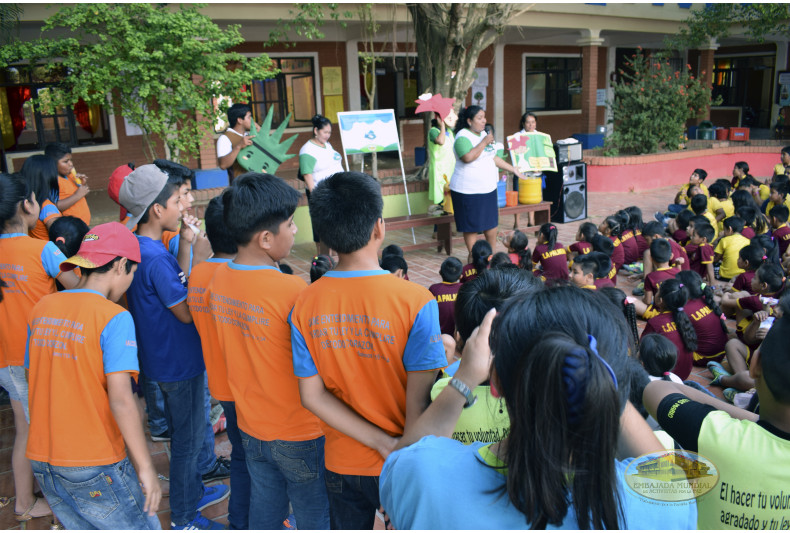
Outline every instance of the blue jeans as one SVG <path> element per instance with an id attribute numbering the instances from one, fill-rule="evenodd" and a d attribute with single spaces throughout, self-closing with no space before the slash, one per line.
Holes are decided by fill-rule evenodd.
<path id="1" fill-rule="evenodd" d="M 203 495 L 204 490 L 200 473 L 197 467 L 198 456 L 204 442 L 205 420 L 205 408 L 204 403 L 205 395 L 204 373 L 190 379 L 174 382 L 158 382 L 164 397 L 166 419 L 171 431 L 170 490 L 171 521 L 177 525 L 182 525 L 194 519 L 196 515 L 198 502 Z"/>
<path id="2" fill-rule="evenodd" d="M 214 450 L 215 444 L 215 436 L 210 418 L 211 404 L 211 396 L 208 387 L 207 373 L 204 373 L 204 391 L 205 428 L 203 444 L 198 459 L 198 469 L 202 475 L 210 472 L 214 466 L 217 460 Z"/>
<path id="3" fill-rule="evenodd" d="M 288 504 L 290 499 L 298 529 L 328 529 L 330 525 L 329 514 L 329 505 L 324 477 L 324 451 L 325 437 L 304 441 L 261 441 L 240 430 L 251 480 L 250 517 L 249 523 L 250 529 L 282 529 L 283 522 L 288 516 Z"/>
<path id="4" fill-rule="evenodd" d="M 158 530 L 162 528 L 157 515 L 149 516 L 143 510 L 145 498 L 142 493 L 136 473 L 128 458 L 125 458 L 118 463 L 100 466 L 78 467 L 63 467 L 37 461 L 31 461 L 34 474 L 51 508 L 66 529 L 107 529 L 120 530 L 139 529 Z"/>
<path id="5" fill-rule="evenodd" d="M 376 510 L 380 507 L 379 492 L 379 476 L 371 476 L 345 475 L 326 470 L 326 484 L 330 505 L 331 529 L 336 530 L 368 530 L 373 529 Z"/>
<path id="6" fill-rule="evenodd" d="M 232 446 L 232 450 L 230 458 L 230 475 L 231 493 L 228 508 L 230 529 L 245 530 L 249 529 L 250 498 L 251 486 L 250 476 L 246 462 L 245 453 L 237 420 L 235 402 L 229 401 L 221 401 L 226 418 L 228 438 Z"/>
<path id="7" fill-rule="evenodd" d="M 164 411 L 164 399 L 160 388 L 156 382 L 149 379 L 140 372 L 138 382 L 143 391 L 148 419 L 148 424 L 151 435 L 160 435 L 165 432 L 168 428 L 167 422 Z"/>

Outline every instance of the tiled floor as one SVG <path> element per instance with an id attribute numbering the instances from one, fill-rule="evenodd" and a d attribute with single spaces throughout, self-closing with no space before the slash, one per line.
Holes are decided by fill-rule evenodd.
<path id="1" fill-rule="evenodd" d="M 650 220 L 654 212 L 664 208 L 673 197 L 677 187 L 673 186 L 647 192 L 633 193 L 590 193 L 588 201 L 588 220 L 598 224 L 606 216 L 626 206 L 637 205 L 642 209 L 645 221 Z M 3 406 L 0 410 L 0 495 L 13 495 L 13 486 L 10 459 L 14 433 L 11 407 Z M 405 257 L 409 266 L 409 277 L 414 282 L 427 287 L 440 281 L 439 268 L 446 255 L 427 250 L 406 253 Z M 314 244 L 303 244 L 295 247 L 286 262 L 294 269 L 295 274 L 309 281 L 309 268 L 311 259 L 315 252 Z M 16 522 L 13 515 L 13 505 L 0 509 L 0 528 L 11 529 L 49 529 L 50 519 L 40 519 L 21 524 Z M 97 198 L 91 205 L 95 223 L 116 219 L 117 206 Z M 167 475 L 169 462 L 164 443 L 149 442 L 149 449 L 159 472 Z M 559 225 L 559 241 L 567 245 L 574 242 L 579 222 Z M 204 511 L 204 516 L 227 524 L 227 500 Z M 411 231 L 405 230 L 389 232 L 384 244 L 394 243 L 403 245 L 411 242 Z M 224 432 L 217 437 L 216 453 L 223 455 L 230 455 L 230 445 Z M 695 368 L 690 377 L 706 386 L 711 377 L 708 370 Z M 164 497 L 159 514 L 163 527 L 169 527 L 169 499 Z M 618 286 L 630 294 L 636 283 L 621 275 L 618 279 Z M 415 229 L 416 239 L 421 240 L 430 239 L 431 227 Z M 467 254 L 464 245 L 456 245 L 453 251 L 454 256 L 465 262 Z M 512 229 L 513 220 L 508 217 L 500 221 L 500 231 L 506 232 Z M 712 391 L 721 397 L 721 390 L 714 387 Z M 504 251 L 504 247 L 498 243 L 495 251 Z M 529 235 L 530 245 L 534 246 L 534 235 Z M 526 217 L 522 216 L 521 221 L 522 228 L 526 223 Z"/>

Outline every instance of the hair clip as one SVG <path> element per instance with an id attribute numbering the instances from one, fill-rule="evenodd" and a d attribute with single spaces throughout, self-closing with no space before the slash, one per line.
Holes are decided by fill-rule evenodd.
<path id="1" fill-rule="evenodd" d="M 702 282 L 700 286 L 700 289 L 704 291 L 707 286 L 708 285 L 704 282 Z"/>
<path id="2" fill-rule="evenodd" d="M 556 227 L 552 225 L 550 226 L 549 227 L 550 230 L 555 230 L 556 228 Z"/>
<path id="3" fill-rule="evenodd" d="M 628 297 L 625 297 L 623 301 L 623 306 L 625 306 L 629 305 Z"/>
<path id="4" fill-rule="evenodd" d="M 63 242 L 65 244 L 66 242 L 64 237 L 62 236 L 60 236 L 55 239 L 55 242 Z"/>
<path id="5" fill-rule="evenodd" d="M 667 371 L 668 372 L 664 372 L 663 375 L 665 376 L 669 376 L 671 373 Z"/>
<path id="6" fill-rule="evenodd" d="M 677 310 L 678 312 L 682 312 L 684 311 L 684 307 L 678 307 Z"/>
<path id="7" fill-rule="evenodd" d="M 314 256 L 313 259 L 313 261 L 317 261 L 319 258 L 319 256 Z"/>
<path id="8" fill-rule="evenodd" d="M 763 257 L 762 255 L 762 259 L 763 261 L 767 260 L 767 256 L 764 255 Z"/>
<path id="9" fill-rule="evenodd" d="M 683 283 L 679 283 L 679 288 L 683 288 L 684 286 L 684 284 Z"/>
<path id="10" fill-rule="evenodd" d="M 720 319 L 724 321 L 726 321 L 726 317 L 724 313 L 722 312 L 721 316 L 720 314 Z"/>
<path id="11" fill-rule="evenodd" d="M 613 382 L 616 390 L 618 388 L 618 384 L 616 376 L 612 368 L 599 354 L 597 348 L 597 341 L 594 336 L 588 334 L 587 336 L 591 351 L 592 351 L 601 363 L 605 366 L 611 377 Z"/>

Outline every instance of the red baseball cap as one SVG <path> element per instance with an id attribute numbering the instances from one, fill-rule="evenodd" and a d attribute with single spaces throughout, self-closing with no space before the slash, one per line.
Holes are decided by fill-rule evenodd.
<path id="1" fill-rule="evenodd" d="M 133 164 L 129 163 L 117 167 L 112 173 L 109 179 L 108 194 L 112 200 L 120 205 L 119 196 L 119 192 L 122 184 L 125 179 L 133 170 Z M 127 215 L 127 210 L 121 205 L 120 214 L 120 220 L 124 220 Z"/>
<path id="2" fill-rule="evenodd" d="M 76 255 L 64 261 L 60 266 L 61 271 L 68 271 L 78 266 L 85 268 L 97 268 L 105 265 L 119 256 L 139 263 L 142 259 L 138 240 L 132 232 L 122 224 L 114 221 L 96 226 L 88 231 L 84 238 Z"/>

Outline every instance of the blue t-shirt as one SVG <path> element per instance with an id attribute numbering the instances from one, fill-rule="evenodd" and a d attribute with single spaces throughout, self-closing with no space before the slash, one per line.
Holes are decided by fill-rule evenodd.
<path id="1" fill-rule="evenodd" d="M 478 442 L 468 445 L 443 437 L 428 436 L 413 444 L 389 455 L 380 475 L 380 499 L 395 528 L 400 530 L 423 529 L 525 529 L 529 527 L 523 514 L 512 505 L 508 496 L 500 491 L 506 480 L 505 475 L 488 464 L 487 457 L 490 453 L 485 444 Z M 635 495 L 623 485 L 623 475 L 630 460 L 623 460 L 615 465 L 623 511 L 619 524 L 622 529 L 658 529 L 662 530 L 697 529 L 697 509 L 694 500 L 669 504 L 648 501 Z M 548 525 L 549 529 L 579 529 L 572 506 L 560 527 Z"/>
<path id="2" fill-rule="evenodd" d="M 142 259 L 127 292 L 127 300 L 136 328 L 141 371 L 146 377 L 155 381 L 168 382 L 182 381 L 193 378 L 205 371 L 199 334 L 193 323 L 183 324 L 170 309 L 187 299 L 187 281 L 174 256 L 170 254 L 161 241 L 155 241 L 147 237 L 138 236 Z"/>
<path id="3" fill-rule="evenodd" d="M 169 252 L 175 257 L 177 257 L 179 251 L 180 243 L 180 234 L 175 236 L 170 240 L 168 248 Z M 187 276 L 191 275 L 192 263 L 194 257 L 193 248 L 190 248 L 190 253 L 188 269 Z"/>

